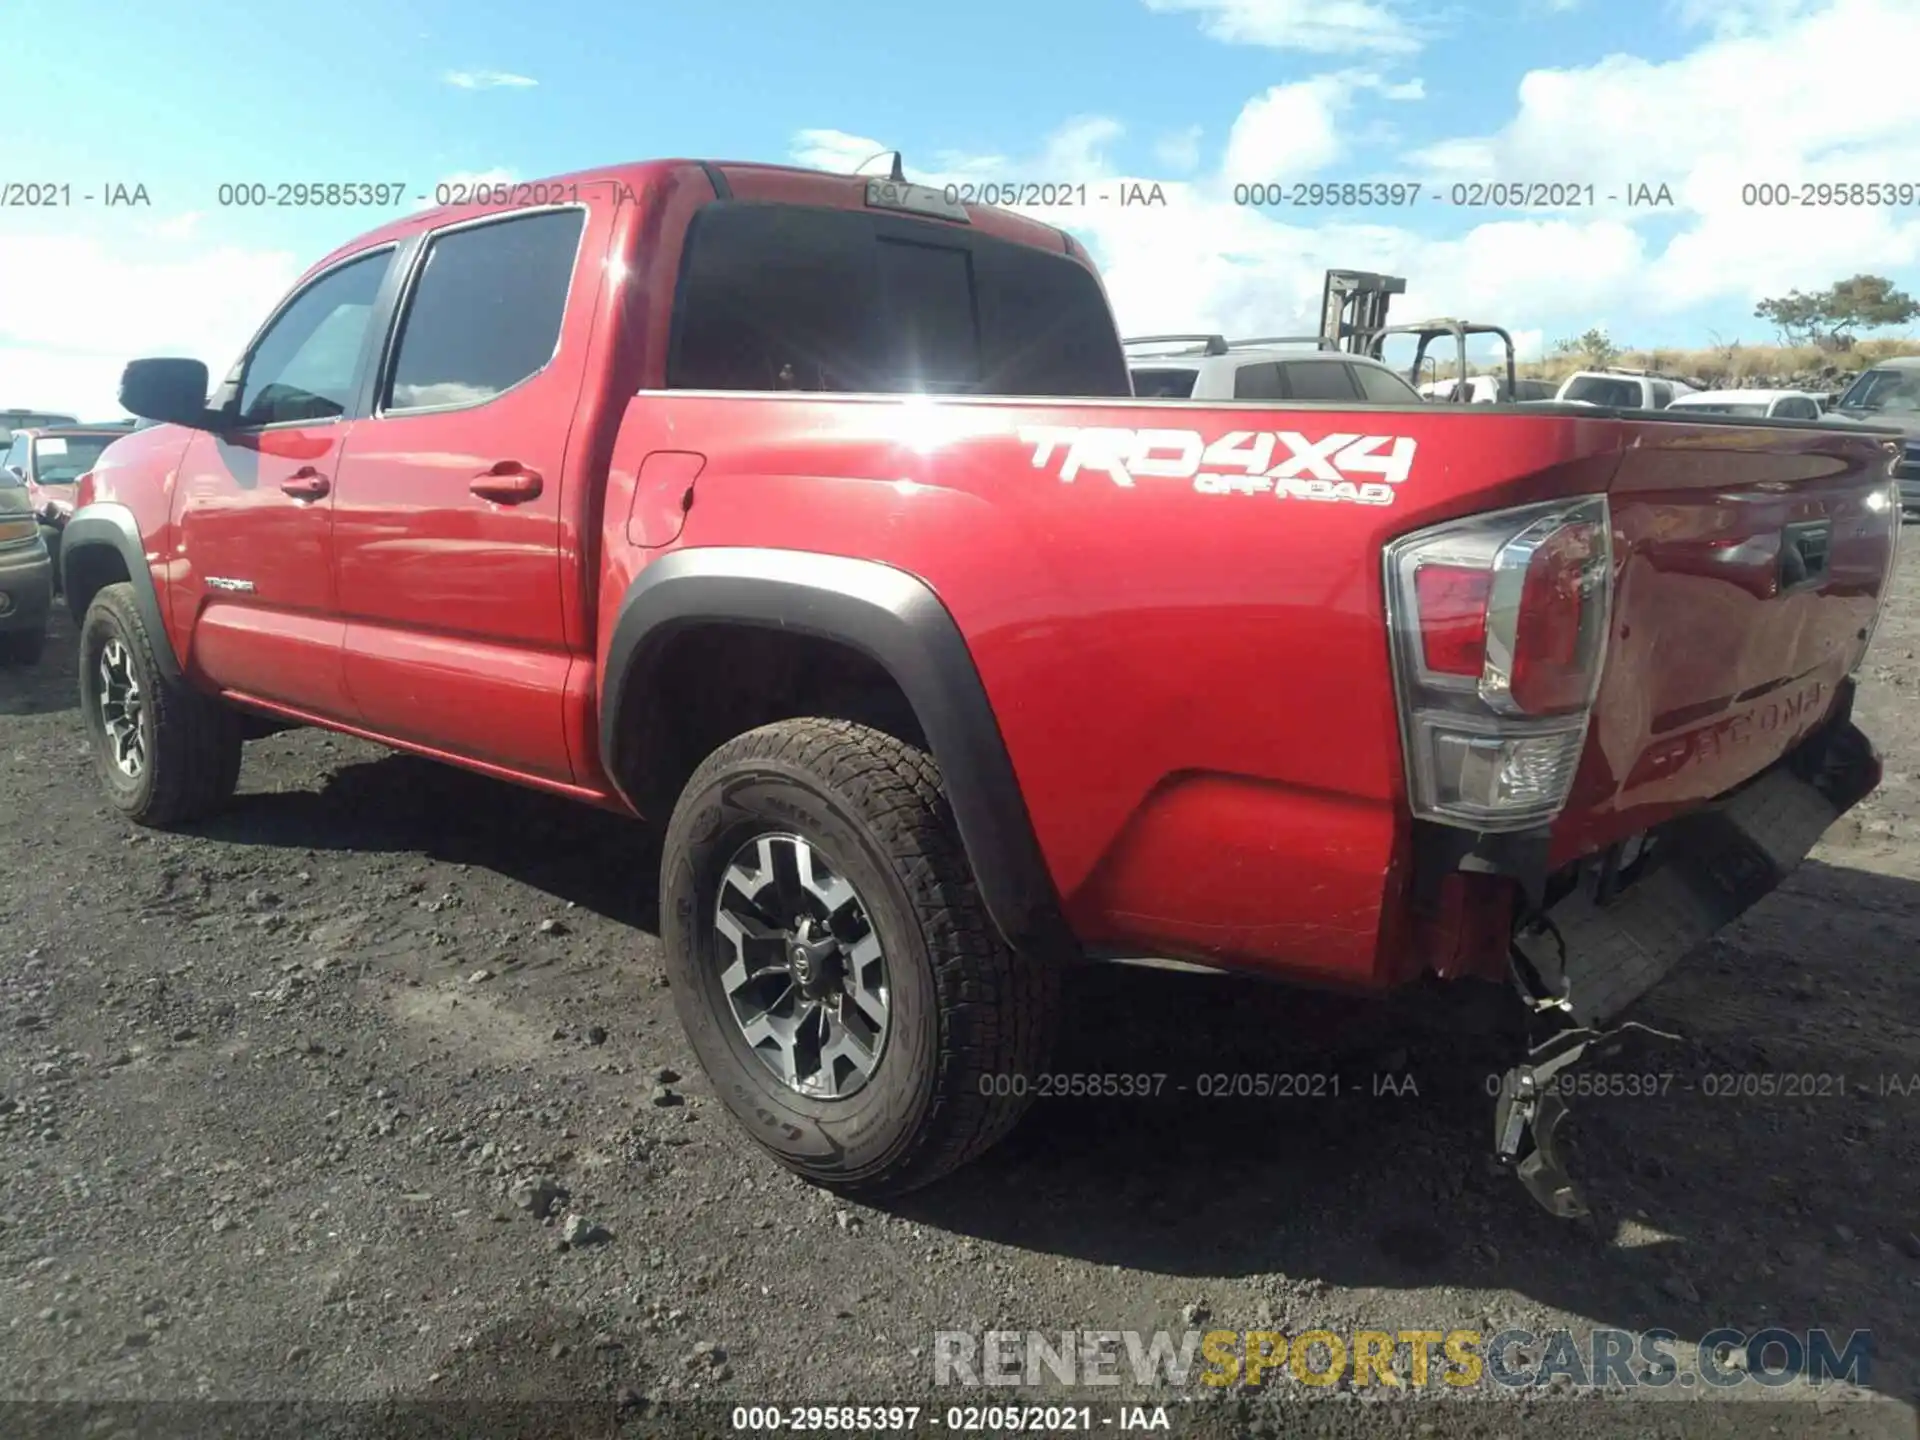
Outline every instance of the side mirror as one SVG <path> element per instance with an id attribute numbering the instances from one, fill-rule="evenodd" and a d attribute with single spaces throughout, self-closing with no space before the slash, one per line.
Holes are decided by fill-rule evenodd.
<path id="1" fill-rule="evenodd" d="M 158 422 L 179 424 L 198 429 L 211 430 L 219 427 L 221 416 L 205 406 L 209 390 L 209 371 L 203 362 L 179 357 L 133 360 L 124 369 L 118 394 L 122 407 L 133 414 Z"/>

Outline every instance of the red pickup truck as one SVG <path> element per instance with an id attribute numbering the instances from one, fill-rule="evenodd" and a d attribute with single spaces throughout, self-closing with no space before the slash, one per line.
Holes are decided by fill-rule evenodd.
<path id="1" fill-rule="evenodd" d="M 122 381 L 126 409 L 162 423 L 114 443 L 88 478 L 64 537 L 66 594 L 81 625 L 83 712 L 111 802 L 140 824 L 190 822 L 230 797 L 246 737 L 289 724 L 323 725 L 661 823 L 663 937 L 677 1009 L 718 1095 L 761 1145 L 814 1181 L 868 1191 L 923 1184 L 993 1144 L 1039 1086 L 1066 962 L 1158 959 L 1368 992 L 1475 979 L 1512 987 L 1529 1019 L 1496 1116 L 1496 1148 L 1562 1214 L 1580 1204 L 1553 1155 L 1550 1069 L 1565 1063 L 1689 947 L 1762 896 L 1880 776 L 1874 751 L 1848 720 L 1854 680 L 1880 612 L 1899 529 L 1885 438 L 1831 427 L 1567 407 L 1137 401 L 1096 269 L 1069 234 L 912 185 L 757 165 L 665 160 L 570 176 L 407 217 L 340 248 L 302 278 L 217 387 L 198 361 L 136 360 Z"/>

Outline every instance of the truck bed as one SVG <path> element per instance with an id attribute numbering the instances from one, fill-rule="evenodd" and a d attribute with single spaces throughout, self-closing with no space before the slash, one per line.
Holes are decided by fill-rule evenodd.
<path id="1" fill-rule="evenodd" d="M 644 395 L 620 435 L 610 515 L 649 503 L 632 492 L 632 464 L 680 436 L 708 437 L 680 544 L 783 545 L 827 502 L 839 517 L 830 549 L 874 557 L 930 580 L 968 638 L 1068 918 L 1089 947 L 1250 966 L 1347 985 L 1382 986 L 1407 977 L 1397 920 L 1412 867 L 1400 730 L 1389 657 L 1380 555 L 1395 536 L 1460 515 L 1554 498 L 1606 494 L 1613 507 L 1617 612 L 1603 686 L 1570 804 L 1552 831 L 1556 863 L 1591 853 L 1757 776 L 1828 715 L 1876 614 L 1890 565 L 1892 528 L 1872 497 L 1885 490 L 1887 455 L 1878 440 L 1812 424 L 1756 423 L 1553 406 L 1462 408 L 693 394 Z M 1802 583 L 1778 586 L 1786 526 L 1826 526 L 1825 570 Z M 603 604 L 627 582 L 618 566 L 603 584 Z M 1232 704 L 1192 704 L 1227 692 Z"/>

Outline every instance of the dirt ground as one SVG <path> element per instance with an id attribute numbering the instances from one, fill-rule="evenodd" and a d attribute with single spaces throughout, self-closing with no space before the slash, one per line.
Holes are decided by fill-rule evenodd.
<path id="1" fill-rule="evenodd" d="M 931 1351 L 937 1330 L 1669 1328 L 1688 1346 L 1718 1326 L 1874 1332 L 1869 1383 L 1786 1400 L 1758 1387 L 1649 1402 L 1535 1390 L 1374 1400 L 1350 1390 L 1162 1391 L 1178 1434 L 1912 1435 L 1920 1371 L 1920 530 L 1909 524 L 1899 592 L 1876 643 L 1857 713 L 1886 756 L 1887 779 L 1782 890 L 1686 963 L 1636 1014 L 1679 1041 L 1647 1039 L 1606 1068 L 1673 1075 L 1665 1095 L 1580 1101 L 1570 1131 L 1596 1223 L 1554 1222 L 1487 1164 L 1486 1042 L 1433 1032 L 1417 1015 L 1236 982 L 1120 969 L 1074 975 L 1063 1070 L 1167 1073 L 1160 1098 L 1042 1101 L 1007 1145 L 947 1182 L 883 1209 L 851 1205 L 791 1180 L 738 1136 L 697 1072 L 675 1022 L 654 936 L 656 858 L 646 831 L 615 818 L 342 738 L 300 731 L 253 744 L 232 812 L 185 835 L 143 834 L 108 814 L 90 774 L 77 709 L 70 623 L 36 671 L 0 674 L 0 1433 L 292 1433 L 449 1433 L 732 1433 L 732 1404 L 1008 1402 L 1033 1393 L 935 1391 Z M 1204 1099 L 1174 1087 L 1204 1073 L 1278 1070 L 1347 1076 L 1338 1099 Z M 1813 1097 L 1708 1094 L 1712 1075 L 1844 1075 Z M 1415 1082 L 1376 1096 L 1365 1078 L 1385 1071 Z"/>

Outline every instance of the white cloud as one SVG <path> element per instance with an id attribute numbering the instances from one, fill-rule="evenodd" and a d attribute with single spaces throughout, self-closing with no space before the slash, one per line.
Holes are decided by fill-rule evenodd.
<path id="1" fill-rule="evenodd" d="M 1200 125 L 1192 125 L 1182 130 L 1169 133 L 1156 142 L 1154 152 L 1157 160 L 1170 171 L 1188 172 L 1200 165 L 1203 130 Z"/>
<path id="2" fill-rule="evenodd" d="M 836 173 L 856 173 L 864 163 L 874 165 L 874 173 L 882 173 L 884 161 L 890 154 L 890 147 L 879 141 L 833 129 L 801 130 L 794 139 L 791 151 L 793 164 Z"/>
<path id="3" fill-rule="evenodd" d="M 1394 0 L 1143 0 L 1149 10 L 1162 13 L 1197 13 L 1203 33 L 1222 42 L 1324 54 L 1356 52 L 1411 54 L 1421 48 L 1423 38 Z"/>
<path id="4" fill-rule="evenodd" d="M 1344 128 L 1357 94 L 1368 91 L 1388 100 L 1403 102 L 1424 99 L 1424 83 L 1417 77 L 1401 82 L 1389 82 L 1373 71 L 1343 70 L 1271 87 L 1245 104 L 1231 129 L 1222 166 L 1222 178 L 1229 183 L 1264 181 L 1292 182 L 1318 173 L 1348 153 L 1352 145 Z"/>
<path id="5" fill-rule="evenodd" d="M 1293 180 L 1348 170 L 1365 130 L 1358 99 L 1419 101 L 1421 83 L 1348 68 L 1274 86 L 1247 101 L 1212 167 L 1163 182 L 1166 208 L 1102 205 L 1034 213 L 1074 229 L 1095 253 L 1124 331 L 1216 329 L 1239 334 L 1313 329 L 1324 269 L 1367 268 L 1409 277 L 1409 293 L 1394 305 L 1396 319 L 1448 314 L 1509 325 L 1532 355 L 1556 338 L 1608 322 L 1624 342 L 1713 303 L 1746 311 L 1762 296 L 1820 287 L 1862 269 L 1907 282 L 1920 259 L 1920 207 L 1771 207 L 1742 204 L 1743 184 L 1800 180 L 1920 183 L 1920 89 L 1876 87 L 1870 103 L 1835 103 L 1831 76 L 1853 72 L 1862 35 L 1885 53 L 1920 53 L 1920 5 L 1907 0 L 1830 0 L 1822 7 L 1751 0 L 1701 34 L 1695 50 L 1663 63 L 1615 54 L 1588 66 L 1530 72 L 1516 85 L 1512 121 L 1487 135 L 1439 136 L 1387 172 L 1424 181 L 1426 197 L 1457 178 L 1593 183 L 1594 205 L 1535 212 L 1456 209 L 1423 197 L 1418 221 L 1392 207 L 1322 218 L 1311 210 L 1234 207 L 1231 184 L 1246 178 Z M 1041 178 L 1043 158 L 1066 148 L 1096 163 L 1119 133 L 1083 119 L 1029 156 L 940 156 L 946 175 Z M 1251 4 L 1207 6 L 1210 23 L 1251 39 L 1256 13 L 1270 22 L 1292 10 Z M 1671 206 L 1633 209 L 1608 198 L 1638 184 L 1671 186 Z M 1093 176 L 1109 194 L 1136 177 L 1114 166 Z"/>
<path id="6" fill-rule="evenodd" d="M 1098 116 L 1082 116 L 1069 121 L 1050 136 L 1039 159 L 1040 173 L 1050 179 L 1076 181 L 1095 179 L 1112 172 L 1103 148 L 1122 137 L 1125 128 L 1115 119 Z"/>
<path id="7" fill-rule="evenodd" d="M 49 233 L 0 236 L 0 395 L 20 397 L 8 402 L 104 417 L 119 413 L 116 397 L 121 370 L 128 359 L 157 355 L 187 356 L 205 361 L 214 375 L 223 374 L 256 327 L 297 276 L 303 263 L 291 253 L 224 246 L 190 250 L 141 238 L 140 243 L 117 243 L 95 236 Z"/>
<path id="8" fill-rule="evenodd" d="M 1864 36 L 1879 54 L 1908 54 L 1920 49 L 1920 6 L 1909 0 L 1834 0 L 1816 12 L 1801 0 L 1778 4 L 1759 0 L 1700 12 L 1714 23 L 1714 37 L 1687 55 L 1663 63 L 1617 54 L 1584 68 L 1531 71 L 1519 84 L 1515 119 L 1495 134 L 1433 144 L 1411 158 L 1441 182 L 1459 178 L 1563 179 L 1594 186 L 1603 213 L 1644 219 L 1679 215 L 1688 225 L 1650 269 L 1641 302 L 1651 312 L 1721 299 L 1749 301 L 1793 287 L 1816 288 L 1855 271 L 1896 269 L 1920 262 L 1920 209 L 1913 207 L 1755 206 L 1743 187 L 1764 183 L 1909 181 L 1920 174 L 1920 89 L 1878 86 L 1862 104 L 1837 101 L 1832 76 L 1854 72 Z M 1675 207 L 1630 212 L 1604 202 L 1633 183 L 1671 186 Z"/>
<path id="9" fill-rule="evenodd" d="M 1229 183 L 1273 181 L 1286 182 L 1317 172 L 1340 157 L 1344 148 L 1338 132 L 1337 113 L 1349 104 L 1351 88 L 1335 76 L 1320 76 L 1309 80 L 1275 86 L 1245 104 L 1230 131 L 1223 163 L 1223 176 Z"/>
<path id="10" fill-rule="evenodd" d="M 493 70 L 447 71 L 442 79 L 448 84 L 457 88 L 472 90 L 503 88 L 527 88 L 537 86 L 538 82 L 532 78 L 511 72 Z"/>

